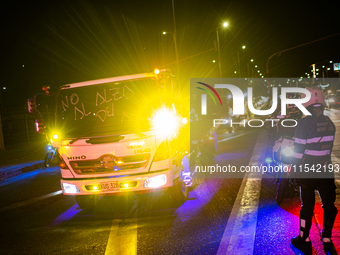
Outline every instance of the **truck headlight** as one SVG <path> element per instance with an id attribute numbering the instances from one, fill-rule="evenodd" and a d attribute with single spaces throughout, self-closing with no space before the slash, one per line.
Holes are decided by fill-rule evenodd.
<path id="1" fill-rule="evenodd" d="M 152 119 L 152 124 L 155 130 L 158 135 L 167 136 L 172 135 L 170 134 L 174 133 L 178 126 L 178 119 L 175 114 L 171 109 L 162 108 L 155 113 Z"/>
<path id="2" fill-rule="evenodd" d="M 80 193 L 80 192 L 79 188 L 76 185 L 65 183 L 62 184 L 64 192 L 65 193 Z"/>
<path id="3" fill-rule="evenodd" d="M 167 183 L 167 179 L 166 174 L 161 174 L 163 175 L 160 175 L 153 177 L 147 179 L 144 184 L 144 188 L 154 188 L 162 186 L 166 184 Z"/>

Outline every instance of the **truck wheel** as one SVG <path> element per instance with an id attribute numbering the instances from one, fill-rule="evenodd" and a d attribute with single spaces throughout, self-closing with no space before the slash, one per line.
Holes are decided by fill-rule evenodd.
<path id="1" fill-rule="evenodd" d="M 283 178 L 281 177 L 277 184 L 277 188 L 276 199 L 277 204 L 280 205 L 284 198 L 285 191 L 287 186 L 288 180 L 287 178 Z"/>
<path id="2" fill-rule="evenodd" d="M 172 198 L 173 202 L 180 204 L 184 203 L 188 198 L 189 194 L 189 188 L 191 187 L 186 186 L 184 180 L 185 177 L 184 172 L 184 168 L 188 168 L 190 166 L 187 164 L 181 164 L 181 168 L 180 173 L 179 180 L 174 186 L 170 187 L 169 191 L 170 193 L 170 197 Z"/>
<path id="3" fill-rule="evenodd" d="M 75 199 L 78 205 L 81 209 L 89 209 L 95 207 L 99 199 L 98 195 L 77 195 L 76 194 Z"/>
<path id="4" fill-rule="evenodd" d="M 169 188 L 171 189 L 169 190 L 171 198 L 172 198 L 173 202 L 175 202 L 175 204 L 181 204 L 185 202 L 188 198 L 189 192 L 189 187 L 187 187 L 184 185 L 185 184 L 181 182 Z"/>

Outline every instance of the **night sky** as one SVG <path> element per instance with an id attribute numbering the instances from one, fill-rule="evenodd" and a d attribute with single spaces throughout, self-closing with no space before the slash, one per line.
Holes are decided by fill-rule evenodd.
<path id="1" fill-rule="evenodd" d="M 9 1 L 1 6 L 1 22 L 2 26 L 1 47 L 1 68 L 2 72 L 1 87 L 7 87 L 2 91 L 2 110 L 22 109 L 26 99 L 39 92 L 42 86 L 47 85 L 54 91 L 61 85 L 74 82 L 151 71 L 156 67 L 170 67 L 176 75 L 175 54 L 172 31 L 174 31 L 171 0 L 152 1 L 80 1 Z M 265 66 L 269 56 L 276 52 L 324 37 L 340 33 L 339 1 L 321 2 L 317 5 L 310 1 L 229 1 L 175 0 L 175 8 L 179 59 L 186 59 L 180 62 L 180 78 L 183 83 L 188 83 L 190 77 L 218 77 L 218 53 L 213 49 L 216 41 L 216 29 L 219 29 L 223 77 L 232 77 L 237 69 L 237 52 L 239 52 L 242 77 L 248 76 L 247 64 L 253 58 L 261 71 L 265 75 Z M 338 35 L 273 57 L 269 63 L 269 75 L 273 77 L 299 77 L 310 71 L 309 65 L 313 63 L 340 62 L 340 53 L 339 48 L 340 36 Z M 226 20 L 230 25 L 227 29 L 220 26 Z M 209 52 L 188 58 L 205 51 Z M 171 32 L 163 36 L 162 31 Z M 242 50 L 241 45 L 246 45 L 246 49 Z"/>

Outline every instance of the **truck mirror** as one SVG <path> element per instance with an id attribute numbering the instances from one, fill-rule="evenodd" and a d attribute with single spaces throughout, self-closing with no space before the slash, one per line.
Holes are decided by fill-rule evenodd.
<path id="1" fill-rule="evenodd" d="M 49 91 L 50 90 L 50 86 L 42 86 L 42 89 L 45 93 Z"/>
<path id="2" fill-rule="evenodd" d="M 39 134 L 45 134 L 45 127 L 43 121 L 43 119 L 41 118 L 37 119 L 35 121 L 36 132 Z"/>
<path id="3" fill-rule="evenodd" d="M 34 98 L 29 98 L 27 101 L 28 106 L 28 110 L 29 114 L 35 115 L 37 113 L 36 110 L 35 98 L 33 97 Z"/>

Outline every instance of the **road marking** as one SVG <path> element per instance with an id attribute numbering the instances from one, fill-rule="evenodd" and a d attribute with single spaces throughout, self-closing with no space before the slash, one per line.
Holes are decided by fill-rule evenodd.
<path id="1" fill-rule="evenodd" d="M 105 252 L 105 255 L 109 255 L 110 254 L 114 255 L 119 254 L 119 252 L 118 250 L 119 244 L 117 236 L 120 222 L 122 222 L 122 220 L 120 219 L 114 219 L 112 222 L 111 228 L 107 245 Z"/>
<path id="2" fill-rule="evenodd" d="M 338 180 L 336 179 L 340 178 L 340 172 L 336 172 L 336 169 L 338 169 L 338 167 L 334 165 L 340 165 L 340 159 L 339 161 L 338 156 L 337 158 L 333 152 L 331 155 L 331 159 L 334 169 L 334 176 L 337 182 Z"/>
<path id="3" fill-rule="evenodd" d="M 340 122 L 340 120 L 338 119 L 334 119 L 333 121 L 333 117 L 336 118 L 338 118 L 339 110 L 335 109 L 331 109 L 329 110 L 325 110 L 325 115 L 330 117 L 335 124 L 335 125 L 337 129 L 339 125 L 335 123 Z M 340 162 L 339 158 L 335 156 L 334 152 L 334 148 L 333 146 L 333 151 L 331 155 L 331 160 L 333 164 L 340 164 Z M 340 173 L 334 171 L 335 178 L 339 178 L 340 177 Z M 334 141 L 334 145 L 337 145 L 338 143 L 338 139 Z M 336 169 L 335 166 L 334 169 Z"/>
<path id="4" fill-rule="evenodd" d="M 120 219 L 114 219 L 112 222 L 111 228 L 107 245 L 105 252 L 105 255 L 121 255 L 119 254 L 133 255 L 137 254 L 137 215 L 138 197 L 137 200 L 127 214 L 128 218 L 124 220 Z"/>
<path id="5" fill-rule="evenodd" d="M 0 209 L 0 213 L 4 211 L 10 210 L 13 209 L 24 206 L 34 203 L 47 198 L 62 194 L 62 190 L 60 190 L 55 192 L 54 192 L 41 196 L 28 200 L 11 205 Z"/>
<path id="6" fill-rule="evenodd" d="M 217 254 L 253 254 L 254 243 L 256 230 L 258 209 L 260 195 L 262 175 L 261 173 L 247 173 L 244 177 L 236 199 L 223 234 Z M 261 162 L 266 145 L 266 133 L 262 132 L 258 137 L 253 153 L 248 166 L 259 166 Z"/>
<path id="7" fill-rule="evenodd" d="M 334 165 L 334 163 L 339 164 L 340 163 L 339 159 L 332 153 L 331 156 L 331 160 Z"/>

